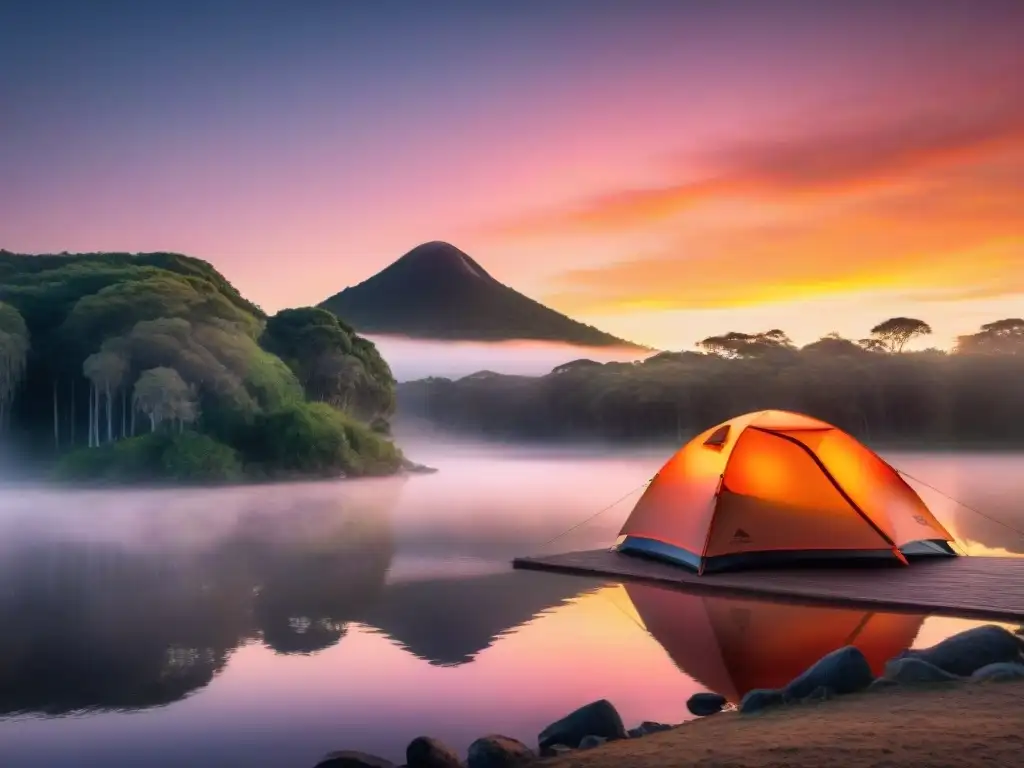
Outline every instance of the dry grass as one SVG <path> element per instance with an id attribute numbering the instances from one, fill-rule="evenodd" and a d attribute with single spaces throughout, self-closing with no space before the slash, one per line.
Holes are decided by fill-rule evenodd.
<path id="1" fill-rule="evenodd" d="M 663 768 L 685 766 L 748 768 L 903 768 L 910 766 L 990 767 L 1024 765 L 1024 683 L 1014 682 L 887 690 L 856 695 L 821 703 L 796 705 L 751 716 L 722 714 L 684 724 L 673 730 L 544 761 L 550 768 Z"/>

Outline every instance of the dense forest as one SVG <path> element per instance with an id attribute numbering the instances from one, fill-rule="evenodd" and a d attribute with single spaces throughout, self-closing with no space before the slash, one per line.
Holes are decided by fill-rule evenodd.
<path id="1" fill-rule="evenodd" d="M 434 378 L 399 385 L 400 415 L 425 419 L 447 429 L 477 435 L 525 439 L 602 439 L 614 441 L 676 441 L 742 413 L 771 408 L 804 412 L 841 427 L 865 441 L 957 445 L 1024 444 L 1024 319 L 1007 319 L 985 325 L 976 333 L 961 337 L 953 350 L 906 351 L 909 343 L 932 333 L 926 322 L 911 318 L 894 318 L 876 326 L 866 339 L 852 340 L 833 334 L 798 349 L 781 329 L 755 334 L 731 333 L 702 340 L 697 351 L 663 352 L 636 363 L 600 363 L 585 359 L 568 363 L 539 378 L 482 372 L 457 380 Z"/>
<path id="2" fill-rule="evenodd" d="M 58 478 L 120 481 L 207 480 L 376 474 L 396 471 L 402 455 L 387 437 L 388 419 L 395 407 L 394 379 L 374 346 L 328 312 L 317 308 L 289 309 L 268 318 L 206 262 L 173 253 L 21 255 L 0 250 L 0 435 L 6 454 L 34 467 L 55 465 Z"/>

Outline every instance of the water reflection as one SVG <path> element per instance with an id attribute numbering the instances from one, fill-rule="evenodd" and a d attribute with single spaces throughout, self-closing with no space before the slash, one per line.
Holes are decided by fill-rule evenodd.
<path id="1" fill-rule="evenodd" d="M 435 445 L 412 454 L 443 471 L 412 479 L 210 490 L 59 493 L 43 488 L 2 489 L 0 502 L 0 764 L 22 768 L 213 765 L 229 768 L 314 764 L 322 753 L 342 747 L 372 752 L 402 763 L 407 741 L 425 731 L 463 751 L 482 733 L 501 731 L 531 743 L 546 724 L 588 701 L 608 697 L 631 726 L 645 719 L 679 723 L 690 694 L 712 686 L 735 698 L 746 687 L 775 684 L 853 636 L 873 661 L 911 644 L 927 646 L 978 622 L 874 615 L 861 625 L 864 613 L 832 609 L 766 606 L 724 598 L 644 597 L 629 587 L 550 574 L 510 572 L 509 561 L 570 528 L 647 478 L 665 460 L 662 450 L 640 455 L 484 451 L 478 445 L 447 453 Z M 1023 458 L 949 456 L 919 458 L 908 470 L 976 506 L 1012 521 Z M 607 546 L 631 508 L 626 502 L 562 539 L 547 551 Z M 982 549 L 1016 548 L 1004 529 L 973 527 L 951 507 L 942 518 Z"/>
<path id="2" fill-rule="evenodd" d="M 391 554 L 387 517 L 369 516 L 322 501 L 287 510 L 287 528 L 261 510 L 240 516 L 234 533 L 211 548 L 141 551 L 111 542 L 64 541 L 52 538 L 20 543 L 0 564 L 0 653 L 5 662 L 0 669 L 0 712 L 34 711 L 55 714 L 92 709 L 134 709 L 169 703 L 210 682 L 236 647 L 255 637 L 280 652 L 313 652 L 337 643 L 347 622 L 368 605 L 383 585 Z"/>
<path id="3" fill-rule="evenodd" d="M 123 542 L 70 540 L 33 531 L 8 548 L 0 569 L 0 714 L 36 712 L 51 715 L 94 710 L 132 710 L 167 704 L 209 684 L 238 647 L 255 641 L 281 655 L 316 654 L 339 643 L 352 623 L 369 626 L 415 656 L 440 667 L 467 663 L 502 635 L 582 590 L 577 580 L 533 578 L 510 572 L 386 582 L 396 552 L 391 515 L 378 494 L 366 505 L 349 497 L 321 496 L 274 505 L 262 498 L 256 508 L 236 513 L 233 526 L 205 545 L 147 547 Z"/>
<path id="4" fill-rule="evenodd" d="M 926 617 L 922 615 L 871 612 L 865 610 L 771 602 L 692 594 L 654 586 L 629 584 L 624 587 L 646 629 L 667 652 L 679 669 L 695 680 L 737 704 L 750 689 L 782 687 L 830 651 L 852 644 L 864 653 L 876 676 L 881 674 L 886 661 L 913 644 Z"/>

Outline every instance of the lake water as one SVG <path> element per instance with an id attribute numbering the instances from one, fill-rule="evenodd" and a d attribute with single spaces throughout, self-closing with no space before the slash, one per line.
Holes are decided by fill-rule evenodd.
<path id="1" fill-rule="evenodd" d="M 311 766 L 326 751 L 348 747 L 403 761 L 405 744 L 420 733 L 438 736 L 462 752 L 479 735 L 498 731 L 534 744 L 541 727 L 598 697 L 612 700 L 630 727 L 645 719 L 676 723 L 688 718 L 684 703 L 694 691 L 714 689 L 735 700 L 750 688 L 779 685 L 834 648 L 853 641 L 878 665 L 903 648 L 926 646 L 978 622 L 704 597 L 567 576 L 510 571 L 511 557 L 540 551 L 540 545 L 644 483 L 666 458 L 664 451 L 613 455 L 591 452 L 514 450 L 433 444 L 408 446 L 411 457 L 440 468 L 439 474 L 399 479 L 195 491 L 58 493 L 43 489 L 9 488 L 0 492 L 0 766 Z M 996 518 L 1024 528 L 1020 492 L 1024 455 L 887 455 L 895 466 Z M 917 488 L 972 553 L 1024 553 L 1024 542 L 1016 534 L 921 487 Z M 543 551 L 609 545 L 640 491 Z"/>

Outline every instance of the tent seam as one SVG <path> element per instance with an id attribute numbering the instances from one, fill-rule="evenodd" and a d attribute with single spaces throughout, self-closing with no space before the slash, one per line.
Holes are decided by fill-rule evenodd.
<path id="1" fill-rule="evenodd" d="M 772 435 L 796 445 L 808 454 L 837 491 L 856 513 L 869 524 L 873 530 L 881 536 L 884 541 L 890 545 L 904 563 L 906 562 L 894 541 L 859 507 L 842 487 L 814 451 L 799 440 L 783 433 L 752 425 L 750 428 Z"/>

